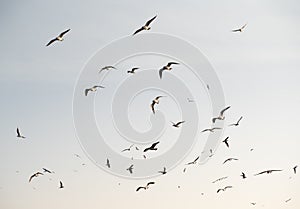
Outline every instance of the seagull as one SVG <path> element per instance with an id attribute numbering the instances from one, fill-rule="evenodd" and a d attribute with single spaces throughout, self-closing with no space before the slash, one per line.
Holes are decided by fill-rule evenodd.
<path id="1" fill-rule="evenodd" d="M 60 183 L 59 189 L 63 189 L 64 187 L 63 183 L 62 182 L 61 180 Z"/>
<path id="2" fill-rule="evenodd" d="M 237 161 L 239 159 L 235 158 L 230 158 L 226 159 L 223 163 L 224 165 L 225 163 L 233 160 Z"/>
<path id="3" fill-rule="evenodd" d="M 222 177 L 218 179 L 217 179 L 211 183 L 217 183 L 215 182 L 221 181 L 228 178 L 228 176 L 224 177 Z"/>
<path id="4" fill-rule="evenodd" d="M 107 158 L 106 163 L 106 165 L 109 169 L 111 167 L 109 159 Z"/>
<path id="5" fill-rule="evenodd" d="M 148 182 L 146 186 L 141 186 L 136 189 L 136 191 L 140 191 L 138 190 L 143 189 L 145 190 L 149 189 L 150 184 L 151 185 L 154 185 L 156 183 L 154 182 Z"/>
<path id="6" fill-rule="evenodd" d="M 211 149 L 210 149 L 210 153 L 209 157 L 211 157 L 215 154 L 213 154 L 213 150 Z"/>
<path id="7" fill-rule="evenodd" d="M 291 199 L 290 197 L 289 199 L 285 200 L 286 203 L 292 200 Z"/>
<path id="8" fill-rule="evenodd" d="M 254 202 L 249 203 L 252 205 L 256 205 L 256 203 Z"/>
<path id="9" fill-rule="evenodd" d="M 38 172 L 34 173 L 34 174 L 30 176 L 29 181 L 30 183 L 32 179 L 39 176 L 40 175 L 44 175 L 44 174 L 40 172 Z"/>
<path id="10" fill-rule="evenodd" d="M 154 105 L 155 106 L 157 104 L 159 104 L 159 99 L 165 96 L 158 96 L 152 101 L 151 106 L 151 108 L 154 115 L 155 113 Z"/>
<path id="11" fill-rule="evenodd" d="M 85 89 L 85 96 L 87 96 L 89 91 L 96 92 L 98 88 L 104 88 L 106 87 L 96 85 L 90 88 Z"/>
<path id="12" fill-rule="evenodd" d="M 240 28 L 232 30 L 232 32 L 243 32 L 243 30 L 247 25 L 247 23 Z"/>
<path id="13" fill-rule="evenodd" d="M 139 67 L 135 67 L 130 70 L 126 72 L 129 73 L 134 74 L 137 69 L 138 71 Z"/>
<path id="14" fill-rule="evenodd" d="M 140 32 L 144 30 L 150 30 L 151 29 L 150 25 L 153 20 L 157 17 L 157 15 L 155 16 L 151 19 L 146 22 L 146 24 L 134 32 L 132 36 L 133 36 Z"/>
<path id="15" fill-rule="evenodd" d="M 163 167 L 163 171 L 158 171 L 158 173 L 162 173 L 160 174 L 165 175 L 167 173 L 166 168 L 167 167 Z"/>
<path id="16" fill-rule="evenodd" d="M 49 170 L 45 168 L 42 168 L 45 174 L 46 173 L 50 173 L 51 174 L 55 172 Z"/>
<path id="17" fill-rule="evenodd" d="M 245 179 L 247 178 L 244 172 L 242 172 L 241 176 L 244 180 Z"/>
<path id="18" fill-rule="evenodd" d="M 195 102 L 193 99 L 187 98 L 187 101 L 190 102 Z"/>
<path id="19" fill-rule="evenodd" d="M 99 72 L 100 73 L 105 70 L 108 70 L 106 71 L 113 69 L 117 69 L 113 66 L 104 66 L 106 67 L 102 67 Z"/>
<path id="20" fill-rule="evenodd" d="M 231 124 L 228 126 L 238 126 L 240 121 L 242 120 L 243 116 L 241 116 L 236 123 Z"/>
<path id="21" fill-rule="evenodd" d="M 18 127 L 16 131 L 17 133 L 17 137 L 20 138 L 25 139 L 26 137 L 21 135 L 20 132 L 19 128 Z"/>
<path id="22" fill-rule="evenodd" d="M 267 171 L 263 171 L 254 175 L 255 176 L 263 174 L 271 174 L 273 172 L 278 172 L 283 170 L 265 170 Z"/>
<path id="23" fill-rule="evenodd" d="M 168 64 L 162 67 L 159 71 L 159 76 L 161 80 L 162 78 L 162 74 L 164 70 L 168 70 L 168 71 L 172 70 L 171 65 L 179 65 L 179 63 L 175 62 L 169 62 Z"/>
<path id="24" fill-rule="evenodd" d="M 144 148 L 144 152 L 146 152 L 150 150 L 156 151 L 157 150 L 156 146 L 160 143 L 159 141 L 154 143 L 151 145 L 151 146 L 145 149 Z"/>
<path id="25" fill-rule="evenodd" d="M 228 189 L 230 188 L 234 188 L 231 186 L 226 186 L 226 187 L 218 189 L 217 192 L 218 194 L 220 191 L 224 191 L 223 192 Z"/>
<path id="26" fill-rule="evenodd" d="M 188 163 L 185 165 L 189 165 L 196 164 L 200 156 L 199 156 L 195 158 L 194 161 Z"/>
<path id="27" fill-rule="evenodd" d="M 133 172 L 133 166 L 135 165 L 131 164 L 133 165 L 129 165 L 131 166 L 125 170 L 128 170 L 130 173 L 131 175 Z"/>
<path id="28" fill-rule="evenodd" d="M 297 172 L 297 167 L 299 166 L 295 165 L 297 166 L 293 167 L 294 174 L 298 173 Z"/>
<path id="29" fill-rule="evenodd" d="M 57 41 L 63 41 L 63 39 L 64 41 L 63 36 L 70 31 L 70 29 L 69 29 L 65 31 L 60 34 L 55 38 L 49 41 L 49 43 L 45 46 L 48 46 L 54 42 Z"/>
<path id="30" fill-rule="evenodd" d="M 171 121 L 173 127 L 178 128 L 179 128 L 180 124 L 184 123 L 186 121 L 182 121 L 175 123 Z"/>
<path id="31" fill-rule="evenodd" d="M 134 145 L 133 143 L 129 148 L 124 149 L 120 152 L 130 151 L 131 149 Z"/>
<path id="32" fill-rule="evenodd" d="M 215 123 L 217 119 L 218 120 L 224 120 L 225 118 L 224 114 L 226 110 L 227 110 L 232 106 L 229 106 L 227 107 L 222 110 L 221 111 L 218 117 L 212 118 L 212 122 Z"/>
<path id="33" fill-rule="evenodd" d="M 206 131 L 214 132 L 214 130 L 219 130 L 223 128 L 215 127 L 214 128 L 206 129 L 205 129 L 201 132 L 208 132 Z"/>
<path id="34" fill-rule="evenodd" d="M 229 149 L 229 145 L 228 141 L 229 137 L 227 137 L 221 142 L 224 142 Z"/>

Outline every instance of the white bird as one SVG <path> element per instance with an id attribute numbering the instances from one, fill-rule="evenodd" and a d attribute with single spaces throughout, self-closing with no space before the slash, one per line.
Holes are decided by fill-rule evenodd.
<path id="1" fill-rule="evenodd" d="M 150 30 L 151 29 L 150 25 L 153 20 L 157 17 L 157 15 L 155 16 L 146 22 L 146 24 L 134 32 L 132 36 L 133 36 L 140 32 L 144 30 Z"/>
<path id="2" fill-rule="evenodd" d="M 151 111 L 152 109 L 153 114 L 155 114 L 155 111 L 154 106 L 157 104 L 159 104 L 159 99 L 165 96 L 157 96 L 152 102 L 150 106 L 151 106 Z"/>
<path id="3" fill-rule="evenodd" d="M 232 32 L 243 32 L 244 29 L 247 25 L 247 23 L 240 28 L 232 30 Z"/>
<path id="4" fill-rule="evenodd" d="M 58 41 L 63 41 L 63 39 L 64 41 L 63 36 L 70 31 L 70 29 L 67 30 L 63 32 L 53 39 L 49 41 L 47 45 L 45 46 L 48 46 L 52 44 L 53 42 Z"/>
<path id="5" fill-rule="evenodd" d="M 85 96 L 87 96 L 89 92 L 89 91 L 94 92 L 96 92 L 98 88 L 104 88 L 106 87 L 96 85 L 90 88 L 85 89 Z"/>
<path id="6" fill-rule="evenodd" d="M 219 116 L 212 118 L 212 122 L 215 123 L 217 119 L 218 120 L 224 120 L 225 118 L 224 114 L 226 110 L 227 110 L 231 107 L 229 106 L 227 107 L 222 110 L 221 111 L 219 115 Z"/>
<path id="7" fill-rule="evenodd" d="M 159 75 L 160 79 L 162 79 L 162 75 L 163 71 L 168 70 L 168 71 L 172 70 L 171 64 L 172 65 L 179 65 L 179 63 L 175 62 L 169 62 L 168 64 L 162 67 L 159 71 Z"/>

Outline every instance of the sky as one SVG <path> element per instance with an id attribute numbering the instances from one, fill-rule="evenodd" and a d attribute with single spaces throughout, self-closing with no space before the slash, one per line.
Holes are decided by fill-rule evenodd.
<path id="1" fill-rule="evenodd" d="M 0 95 L 2 99 L 0 112 L 1 118 L 0 131 L 1 135 L 0 146 L 0 206 L 7 209 L 64 208 L 140 208 L 142 204 L 144 208 L 221 208 L 299 208 L 300 183 L 299 174 L 295 175 L 292 169 L 295 165 L 300 165 L 300 158 L 298 152 L 300 134 L 297 129 L 300 122 L 299 71 L 300 40 L 298 23 L 300 18 L 299 2 L 295 0 L 280 1 L 216 1 L 134 1 L 74 1 L 52 1 L 46 2 L 30 0 L 25 2 L 15 1 L 0 1 L 1 38 L 0 43 Z M 232 106 L 226 115 L 225 126 L 243 116 L 240 127 L 225 128 L 221 138 L 230 137 L 230 149 L 220 144 L 213 157 L 205 163 L 187 167 L 187 172 L 183 172 L 186 163 L 193 160 L 202 150 L 204 134 L 198 134 L 201 139 L 185 157 L 182 162 L 163 176 L 159 176 L 149 179 L 136 179 L 122 178 L 107 172 L 97 166 L 83 148 L 77 136 L 73 118 L 73 97 L 79 76 L 92 57 L 102 48 L 115 41 L 127 37 L 154 15 L 159 15 L 153 23 L 151 31 L 143 32 L 168 34 L 184 40 L 199 49 L 213 67 L 223 88 L 226 104 Z M 129 109 L 129 118 L 136 128 L 143 131 L 149 128 L 148 118 L 151 114 L 150 108 L 145 116 L 139 106 L 143 99 L 138 99 Z M 205 88 L 199 88 L 197 104 L 200 116 L 199 123 L 201 128 L 208 128 L 211 114 Z M 163 57 L 154 58 L 144 57 L 141 63 L 134 59 L 122 62 L 124 73 L 134 62 L 140 65 L 144 62 L 147 67 L 155 61 L 155 68 L 168 60 Z M 95 104 L 106 103 L 110 94 L 109 88 L 114 83 L 108 78 L 119 73 L 113 71 L 104 81 L 105 91 L 95 94 Z M 173 131 L 167 121 L 163 149 L 170 150 L 180 130 Z M 176 121 L 181 115 L 180 111 L 173 112 L 177 103 L 169 101 L 170 107 L 160 104 L 160 110 L 166 112 L 166 117 Z M 44 47 L 49 40 L 68 28 L 72 29 L 61 43 L 55 43 L 49 47 Z M 29 183 L 28 179 L 34 172 L 42 171 L 43 166 L 56 172 L 38 177 Z M 116 150 L 127 147 L 130 143 L 115 141 L 106 142 Z M 147 191 L 135 192 L 136 187 L 146 184 L 149 180 L 157 182 Z M 267 169 L 283 169 L 282 172 L 259 176 L 252 175 Z M 106 127 L 101 122 L 103 112 L 100 108 L 95 110 L 99 127 Z M 243 33 L 231 33 L 231 30 L 241 26 L 248 23 Z M 199 84 L 191 80 L 187 85 L 195 93 Z M 181 73 L 175 68 L 166 74 L 166 79 Z M 16 138 L 17 126 L 27 138 L 22 140 Z M 222 165 L 227 157 L 238 157 L 238 161 Z M 222 193 L 215 193 L 219 189 L 229 185 L 234 187 Z M 148 92 L 145 96 L 148 100 L 161 92 Z M 212 181 L 225 176 L 229 178 L 213 185 Z M 248 177 L 245 181 L 239 176 L 244 171 Z M 63 181 L 65 189 L 58 189 L 59 181 Z M 115 136 L 105 128 L 108 135 Z M 105 115 L 106 120 L 110 120 L 110 116 Z M 257 203 L 252 207 L 251 202 Z"/>

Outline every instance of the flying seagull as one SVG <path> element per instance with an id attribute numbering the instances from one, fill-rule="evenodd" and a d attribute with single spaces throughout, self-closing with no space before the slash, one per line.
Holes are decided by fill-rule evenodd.
<path id="1" fill-rule="evenodd" d="M 87 96 L 89 91 L 96 92 L 98 88 L 104 88 L 106 87 L 96 85 L 90 88 L 85 89 L 85 96 Z"/>
<path id="2" fill-rule="evenodd" d="M 214 132 L 214 130 L 219 130 L 223 128 L 215 127 L 214 128 L 206 129 L 203 130 L 202 133 L 205 132 L 209 131 L 210 132 Z"/>
<path id="3" fill-rule="evenodd" d="M 112 66 L 104 66 L 106 67 L 102 67 L 99 71 L 99 73 L 100 73 L 105 70 L 107 70 L 107 71 L 112 69 L 116 69 L 116 67 Z"/>
<path id="4" fill-rule="evenodd" d="M 20 132 L 19 128 L 18 127 L 16 131 L 17 133 L 17 137 L 20 138 L 25 139 L 26 137 L 21 135 Z"/>
<path id="5" fill-rule="evenodd" d="M 291 199 L 290 197 L 289 199 L 285 200 L 286 203 L 292 200 Z"/>
<path id="6" fill-rule="evenodd" d="M 273 172 L 278 172 L 283 170 L 265 170 L 267 171 L 263 171 L 254 175 L 255 176 L 263 174 L 271 174 Z"/>
<path id="7" fill-rule="evenodd" d="M 226 187 L 218 189 L 217 192 L 218 194 L 220 191 L 224 191 L 223 192 L 230 188 L 234 188 L 231 186 L 226 186 Z"/>
<path id="8" fill-rule="evenodd" d="M 156 146 L 160 143 L 159 141 L 154 143 L 151 145 L 151 146 L 145 149 L 144 148 L 144 152 L 146 152 L 150 150 L 155 151 L 157 150 Z"/>
<path id="9" fill-rule="evenodd" d="M 134 145 L 133 143 L 129 148 L 124 149 L 120 152 L 130 151 L 131 149 Z"/>
<path id="10" fill-rule="evenodd" d="M 62 182 L 61 180 L 60 183 L 59 189 L 63 189 L 64 187 L 63 183 Z"/>
<path id="11" fill-rule="evenodd" d="M 42 168 L 44 173 L 50 173 L 51 174 L 55 172 L 49 170 L 45 168 Z"/>
<path id="12" fill-rule="evenodd" d="M 240 28 L 232 30 L 232 32 L 243 32 L 244 29 L 247 25 L 247 23 Z"/>
<path id="13" fill-rule="evenodd" d="M 297 167 L 299 166 L 295 165 L 297 166 L 293 167 L 294 174 L 298 173 L 297 172 Z"/>
<path id="14" fill-rule="evenodd" d="M 217 119 L 218 120 L 224 120 L 225 118 L 224 114 L 226 110 L 227 110 L 231 107 L 229 106 L 227 107 L 222 110 L 221 111 L 218 117 L 212 118 L 212 122 L 215 123 Z"/>
<path id="15" fill-rule="evenodd" d="M 244 180 L 245 179 L 247 178 L 244 172 L 242 172 L 241 176 Z"/>
<path id="16" fill-rule="evenodd" d="M 38 172 L 34 173 L 34 174 L 30 176 L 29 181 L 30 182 L 31 182 L 33 178 L 38 177 L 40 175 L 44 175 L 44 174 L 40 172 Z"/>
<path id="17" fill-rule="evenodd" d="M 221 142 L 225 143 L 228 148 L 229 148 L 229 144 L 228 141 L 229 137 L 227 137 Z"/>
<path id="18" fill-rule="evenodd" d="M 256 205 L 256 203 L 254 202 L 249 203 L 252 205 Z"/>
<path id="19" fill-rule="evenodd" d="M 138 71 L 139 67 L 135 67 L 130 70 L 126 72 L 129 73 L 134 74 L 137 69 Z"/>
<path id="20" fill-rule="evenodd" d="M 154 105 L 155 106 L 157 104 L 159 104 L 159 99 L 165 96 L 158 96 L 152 101 L 151 106 L 151 108 L 154 115 L 155 113 Z"/>
<path id="21" fill-rule="evenodd" d="M 223 163 L 224 165 L 225 163 L 233 160 L 237 161 L 239 159 L 235 158 L 230 158 L 226 159 Z"/>
<path id="22" fill-rule="evenodd" d="M 178 128 L 181 126 L 179 125 L 185 122 L 186 121 L 182 121 L 175 123 L 171 121 L 173 127 Z"/>
<path id="23" fill-rule="evenodd" d="M 162 173 L 160 174 L 165 175 L 167 173 L 166 168 L 167 167 L 163 167 L 163 170 L 162 171 L 158 171 L 158 173 Z"/>
<path id="24" fill-rule="evenodd" d="M 154 182 L 148 182 L 146 186 L 141 186 L 136 189 L 136 191 L 140 191 L 138 190 L 143 189 L 145 190 L 149 189 L 150 184 L 151 185 L 154 185 L 156 183 Z"/>
<path id="25" fill-rule="evenodd" d="M 63 32 L 53 39 L 49 41 L 49 43 L 45 46 L 48 46 L 52 44 L 53 42 L 58 41 L 63 41 L 63 39 L 64 41 L 63 36 L 70 31 L 70 29 L 67 30 Z"/>
<path id="26" fill-rule="evenodd" d="M 106 165 L 109 169 L 111 167 L 109 159 L 107 158 L 106 163 Z"/>
<path id="27" fill-rule="evenodd" d="M 172 65 L 179 65 L 179 63 L 175 62 L 169 62 L 168 64 L 162 67 L 159 71 L 159 75 L 160 79 L 162 79 L 162 75 L 163 71 L 168 70 L 168 71 L 172 70 L 171 64 Z"/>
<path id="28" fill-rule="evenodd" d="M 241 116 L 236 123 L 231 124 L 228 126 L 238 126 L 240 121 L 242 120 L 243 116 Z"/>
<path id="29" fill-rule="evenodd" d="M 217 179 L 211 183 L 217 183 L 215 182 L 221 181 L 228 178 L 228 176 L 224 177 L 222 177 L 218 179 Z"/>
<path id="30" fill-rule="evenodd" d="M 151 19 L 146 22 L 146 24 L 134 32 L 132 36 L 133 36 L 140 32 L 144 30 L 150 30 L 151 29 L 150 25 L 153 20 L 157 17 L 157 15 L 155 16 Z"/>
<path id="31" fill-rule="evenodd" d="M 194 161 L 188 163 L 185 165 L 189 165 L 196 164 L 200 156 L 199 156 L 195 158 Z"/>
<path id="32" fill-rule="evenodd" d="M 131 166 L 125 170 L 128 170 L 130 173 L 131 175 L 133 172 L 133 166 L 135 165 L 131 164 L 133 165 L 129 165 Z"/>

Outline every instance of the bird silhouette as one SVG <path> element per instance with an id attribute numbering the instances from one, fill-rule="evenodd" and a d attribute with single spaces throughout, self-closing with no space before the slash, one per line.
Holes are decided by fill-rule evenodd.
<path id="1" fill-rule="evenodd" d="M 279 172 L 283 170 L 265 170 L 267 171 L 263 171 L 254 175 L 255 176 L 265 174 L 270 174 L 274 172 Z"/>
<path id="2" fill-rule="evenodd" d="M 175 123 L 171 121 L 173 127 L 178 128 L 179 128 L 181 124 L 185 123 L 185 121 L 180 121 L 176 123 Z"/>
<path id="3" fill-rule="evenodd" d="M 45 175 L 44 174 L 40 172 L 35 172 L 37 173 L 32 174 L 29 179 L 29 182 L 31 182 L 33 178 L 35 178 L 41 175 Z"/>
<path id="4" fill-rule="evenodd" d="M 141 186 L 136 189 L 136 191 L 138 191 L 142 189 L 146 190 L 150 188 L 149 187 L 150 185 L 154 185 L 156 183 L 154 182 L 148 182 L 146 186 Z"/>
<path id="5" fill-rule="evenodd" d="M 105 88 L 105 87 L 97 85 L 94 86 L 90 88 L 85 89 L 85 96 L 87 96 L 89 92 L 89 91 L 96 92 L 98 88 Z"/>
<path id="6" fill-rule="evenodd" d="M 217 179 L 212 182 L 213 183 L 214 183 L 224 180 L 228 178 L 228 176 L 224 177 L 222 177 Z"/>
<path id="7" fill-rule="evenodd" d="M 293 167 L 294 174 L 298 173 L 297 172 L 297 168 L 298 166 L 297 165 Z"/>
<path id="8" fill-rule="evenodd" d="M 168 64 L 162 67 L 159 71 L 159 75 L 160 79 L 162 79 L 162 75 L 163 71 L 168 70 L 168 71 L 172 70 L 171 64 L 172 65 L 179 65 L 179 63 L 175 62 L 169 62 Z"/>
<path id="9" fill-rule="evenodd" d="M 244 172 L 242 172 L 241 176 L 244 180 L 245 179 L 247 178 Z"/>
<path id="10" fill-rule="evenodd" d="M 205 129 L 201 131 L 202 133 L 205 132 L 209 131 L 210 132 L 214 132 L 214 130 L 220 130 L 223 128 L 215 127 L 213 128 L 211 128 Z"/>
<path id="11" fill-rule="evenodd" d="M 222 163 L 225 164 L 227 162 L 235 160 L 233 161 L 236 161 L 239 159 L 235 158 L 229 158 L 227 159 Z"/>
<path id="12" fill-rule="evenodd" d="M 137 67 L 132 68 L 131 70 L 127 71 L 127 73 L 134 74 L 136 70 L 140 69 Z"/>
<path id="13" fill-rule="evenodd" d="M 144 26 L 143 26 L 134 32 L 132 36 L 137 35 L 135 34 L 139 33 L 144 30 L 150 30 L 151 29 L 150 25 L 153 20 L 157 17 L 157 15 L 155 16 L 146 22 Z"/>
<path id="14" fill-rule="evenodd" d="M 49 170 L 45 168 L 42 168 L 44 173 L 50 173 L 51 174 L 55 172 Z"/>
<path id="15" fill-rule="evenodd" d="M 61 180 L 60 182 L 59 189 L 63 189 L 64 187 L 63 183 L 62 182 Z"/>
<path id="16" fill-rule="evenodd" d="M 155 108 L 154 110 L 155 105 L 159 104 L 159 99 L 165 96 L 157 96 L 152 102 L 150 106 L 151 106 L 151 111 L 152 109 L 153 114 L 155 114 Z"/>
<path id="17" fill-rule="evenodd" d="M 129 171 L 130 174 L 134 173 L 133 172 L 133 166 L 135 165 L 131 164 L 133 165 L 129 165 L 131 166 L 125 170 Z"/>
<path id="18" fill-rule="evenodd" d="M 126 148 L 121 151 L 121 152 L 130 151 L 131 149 L 134 145 L 133 144 L 128 148 Z"/>
<path id="19" fill-rule="evenodd" d="M 165 175 L 167 173 L 166 168 L 167 167 L 163 167 L 163 170 L 162 171 L 158 171 L 158 173 L 162 173 L 160 174 Z"/>
<path id="20" fill-rule="evenodd" d="M 244 29 L 247 25 L 247 23 L 240 28 L 232 30 L 232 32 L 243 32 Z"/>
<path id="21" fill-rule="evenodd" d="M 220 191 L 224 191 L 223 192 L 227 190 L 227 189 L 234 188 L 231 186 L 226 186 L 226 187 L 218 189 L 217 192 L 218 194 Z"/>
<path id="22" fill-rule="evenodd" d="M 157 142 L 153 143 L 150 147 L 144 149 L 144 152 L 151 151 L 149 150 L 156 151 L 157 150 L 156 146 L 161 142 Z"/>
<path id="23" fill-rule="evenodd" d="M 227 137 L 221 142 L 225 143 L 225 144 L 229 149 L 229 145 L 228 141 L 229 137 Z"/>
<path id="24" fill-rule="evenodd" d="M 19 129 L 18 127 L 16 131 L 17 133 L 17 137 L 20 138 L 25 139 L 26 137 L 22 135 L 21 134 Z"/>
<path id="25" fill-rule="evenodd" d="M 63 39 L 64 41 L 63 36 L 70 31 L 70 29 L 67 30 L 61 33 L 56 37 L 54 39 L 50 40 L 46 46 L 48 46 L 52 44 L 53 42 L 58 41 L 63 41 Z"/>
<path id="26" fill-rule="evenodd" d="M 232 106 L 229 106 L 227 107 L 220 111 L 220 112 L 219 116 L 212 118 L 212 122 L 215 123 L 217 119 L 218 120 L 224 120 L 225 118 L 224 114 L 226 110 L 227 110 Z"/>
<path id="27" fill-rule="evenodd" d="M 107 66 L 105 66 L 100 69 L 99 72 L 100 73 L 105 70 L 110 71 L 108 70 L 117 69 L 116 67 L 109 65 Z"/>
<path id="28" fill-rule="evenodd" d="M 200 156 L 199 156 L 197 157 L 196 157 L 193 161 L 186 164 L 187 165 L 189 165 L 196 164 L 199 159 Z"/>
<path id="29" fill-rule="evenodd" d="M 106 165 L 109 169 L 111 167 L 109 159 L 107 158 L 106 163 Z"/>
<path id="30" fill-rule="evenodd" d="M 241 116 L 236 123 L 231 124 L 228 126 L 238 126 L 240 122 L 243 118 L 243 116 Z"/>

